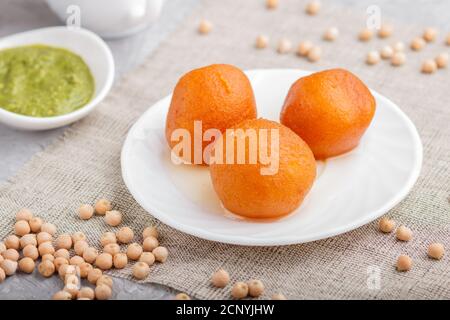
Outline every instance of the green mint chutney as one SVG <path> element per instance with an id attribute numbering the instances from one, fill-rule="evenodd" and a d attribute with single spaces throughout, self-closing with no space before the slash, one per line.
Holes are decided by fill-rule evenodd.
<path id="1" fill-rule="evenodd" d="M 36 117 L 51 117 L 66 114 L 76 110 L 87 104 L 91 99 L 94 93 L 95 83 L 89 68 L 81 57 L 68 50 L 44 45 L 30 45 L 1 50 L 0 55 L 0 108 L 19 114 Z"/>

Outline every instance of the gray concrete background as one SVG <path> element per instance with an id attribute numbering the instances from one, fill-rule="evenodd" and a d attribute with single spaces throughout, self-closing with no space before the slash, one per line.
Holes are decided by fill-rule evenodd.
<path id="1" fill-rule="evenodd" d="M 116 78 L 138 66 L 183 20 L 198 4 L 200 0 L 167 0 L 162 15 L 156 25 L 132 37 L 107 42 L 111 48 L 116 62 L 117 72 Z M 446 32 L 450 32 L 450 1 L 444 0 L 322 0 L 324 7 L 328 3 L 340 4 L 364 12 L 368 5 L 379 5 L 383 16 L 405 24 L 410 23 L 426 26 L 435 26 Z M 32 155 L 41 150 L 55 139 L 63 132 L 64 128 L 43 132 L 25 132 L 12 129 L 0 124 L 0 183 L 14 175 Z M 61 24 L 55 16 L 48 8 L 43 0 L 0 0 L 0 37 L 27 30 Z M 18 275 L 7 279 L 0 287 L 0 299 L 48 299 L 55 292 L 61 289 L 61 281 L 56 277 L 44 280 L 37 275 Z M 114 297 L 118 299 L 170 299 L 174 293 L 171 289 L 157 285 L 143 285 L 120 279 L 115 279 L 114 288 Z"/>

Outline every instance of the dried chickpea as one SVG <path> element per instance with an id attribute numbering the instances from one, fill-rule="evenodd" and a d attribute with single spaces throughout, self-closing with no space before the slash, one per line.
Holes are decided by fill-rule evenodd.
<path id="1" fill-rule="evenodd" d="M 338 28 L 334 27 L 330 27 L 330 28 L 326 30 L 323 36 L 323 39 L 327 41 L 335 41 L 339 35 L 339 31 Z"/>
<path id="2" fill-rule="evenodd" d="M 164 263 L 167 260 L 168 256 L 168 250 L 164 247 L 160 246 L 156 248 L 152 251 L 152 252 L 155 257 L 155 260 L 158 262 Z"/>
<path id="3" fill-rule="evenodd" d="M 95 208 L 95 212 L 99 215 L 105 215 L 108 210 L 109 212 L 112 208 L 110 201 L 109 201 L 105 199 L 101 199 L 97 201 L 94 207 Z"/>
<path id="4" fill-rule="evenodd" d="M 143 242 L 143 247 L 144 251 L 148 252 L 152 252 L 155 248 L 159 246 L 159 242 L 155 237 L 151 236 L 145 238 Z"/>
<path id="5" fill-rule="evenodd" d="M 371 40 L 373 36 L 373 32 L 372 30 L 368 28 L 363 28 L 365 29 L 361 30 L 358 36 L 358 39 L 361 41 L 367 41 Z"/>
<path id="6" fill-rule="evenodd" d="M 18 251 L 14 249 L 8 249 L 2 253 L 3 258 L 6 259 L 14 261 L 18 261 L 20 256 Z"/>
<path id="7" fill-rule="evenodd" d="M 42 243 L 38 246 L 38 250 L 41 257 L 42 256 L 46 254 L 52 254 L 52 256 L 55 252 L 55 250 L 51 242 L 45 242 L 43 243 Z"/>
<path id="8" fill-rule="evenodd" d="M 269 42 L 269 38 L 267 36 L 263 35 L 259 35 L 256 39 L 255 46 L 258 49 L 263 49 L 267 47 Z"/>
<path id="9" fill-rule="evenodd" d="M 266 7 L 269 9 L 276 9 L 278 7 L 279 1 L 280 0 L 266 0 Z"/>
<path id="10" fill-rule="evenodd" d="M 259 280 L 250 280 L 248 283 L 248 294 L 252 297 L 258 297 L 262 295 L 264 291 L 264 284 Z"/>
<path id="11" fill-rule="evenodd" d="M 112 232 L 105 232 L 101 237 L 100 241 L 102 246 L 104 247 L 109 244 L 113 243 L 117 243 L 116 235 Z"/>
<path id="12" fill-rule="evenodd" d="M 401 241 L 410 241 L 412 238 L 412 233 L 411 229 L 410 229 L 405 226 L 401 226 L 397 229 L 396 233 L 397 239 Z"/>
<path id="13" fill-rule="evenodd" d="M 95 265 L 102 270 L 107 270 L 111 269 L 113 264 L 112 255 L 108 253 L 102 253 L 97 257 L 95 261 Z"/>
<path id="14" fill-rule="evenodd" d="M 310 15 L 317 15 L 320 10 L 321 6 L 321 2 L 317 0 L 312 0 L 314 1 L 311 1 L 306 5 L 305 12 Z"/>
<path id="15" fill-rule="evenodd" d="M 79 266 L 83 263 L 85 262 L 83 258 L 80 256 L 74 256 L 69 259 L 69 263 L 70 265 Z"/>
<path id="16" fill-rule="evenodd" d="M 230 280 L 230 278 L 229 274 L 226 270 L 222 269 L 218 269 L 212 276 L 211 281 L 214 287 L 223 288 L 227 286 Z"/>
<path id="17" fill-rule="evenodd" d="M 43 223 L 41 227 L 41 232 L 46 232 L 53 236 L 56 234 L 57 229 L 55 225 L 51 223 L 45 222 L 47 223 Z"/>
<path id="18" fill-rule="evenodd" d="M 55 270 L 55 266 L 54 265 L 51 261 L 47 260 L 43 261 L 38 265 L 38 270 L 41 275 L 48 278 L 49 277 L 50 277 L 54 274 Z"/>
<path id="19" fill-rule="evenodd" d="M 120 251 L 120 246 L 118 244 L 114 243 L 109 243 L 111 244 L 106 245 L 103 250 L 104 253 L 107 253 L 113 256 L 119 253 Z"/>
<path id="20" fill-rule="evenodd" d="M 428 59 L 423 62 L 421 69 L 422 73 L 428 74 L 432 74 L 432 73 L 436 72 L 438 67 L 437 66 L 436 61 L 432 59 Z"/>
<path id="21" fill-rule="evenodd" d="M 38 217 L 33 217 L 33 218 L 29 220 L 29 222 L 30 228 L 33 233 L 37 233 L 41 231 L 41 227 L 43 223 L 42 219 Z"/>
<path id="22" fill-rule="evenodd" d="M 384 233 L 389 233 L 393 231 L 395 227 L 395 221 L 391 219 L 384 217 L 379 221 L 378 227 L 379 225 L 379 230 Z"/>
<path id="23" fill-rule="evenodd" d="M 392 35 L 393 31 L 393 27 L 391 25 L 387 24 L 382 24 L 379 30 L 378 31 L 378 36 L 381 38 L 386 38 Z"/>
<path id="24" fill-rule="evenodd" d="M 10 235 L 4 240 L 4 244 L 7 250 L 8 249 L 12 249 L 19 250 L 20 248 L 20 241 L 18 237 L 14 235 Z"/>
<path id="25" fill-rule="evenodd" d="M 147 239 L 145 238 L 152 236 L 150 237 L 158 238 L 159 235 L 158 232 L 157 228 L 154 226 L 149 226 L 151 227 L 147 227 L 143 230 L 143 234 L 142 232 L 143 239 Z"/>
<path id="26" fill-rule="evenodd" d="M 94 209 L 92 206 L 87 204 L 84 204 L 80 206 L 78 210 L 78 215 L 80 219 L 84 220 L 88 220 L 92 217 L 94 213 Z"/>
<path id="27" fill-rule="evenodd" d="M 103 274 L 102 270 L 98 269 L 99 268 L 94 268 L 88 272 L 88 274 L 87 278 L 90 283 L 95 285 L 96 284 L 98 280 Z"/>
<path id="28" fill-rule="evenodd" d="M 76 233 L 72 234 L 72 240 L 73 244 L 74 244 L 79 241 L 83 240 L 86 241 L 86 235 L 82 232 L 74 232 Z"/>
<path id="29" fill-rule="evenodd" d="M 400 255 L 398 258 L 396 266 L 396 269 L 401 272 L 408 271 L 411 269 L 412 265 L 412 260 L 409 256 L 405 255 Z"/>
<path id="30" fill-rule="evenodd" d="M 60 234 L 56 239 L 55 243 L 56 249 L 65 249 L 69 250 L 71 249 L 73 244 L 72 239 L 72 237 L 68 234 Z"/>
<path id="31" fill-rule="evenodd" d="M 16 213 L 15 219 L 16 217 L 16 221 L 29 221 L 33 218 L 33 214 L 32 213 L 29 209 L 24 208 L 20 210 Z"/>
<path id="32" fill-rule="evenodd" d="M 21 259 L 18 264 L 19 270 L 25 273 L 31 274 L 34 270 L 35 268 L 35 264 L 34 260 L 28 257 L 25 257 Z"/>
<path id="33" fill-rule="evenodd" d="M 238 282 L 234 284 L 231 290 L 231 296 L 236 299 L 242 299 L 248 296 L 248 292 L 249 290 L 248 285 L 244 282 Z"/>
<path id="34" fill-rule="evenodd" d="M 72 300 L 72 295 L 68 292 L 63 290 L 58 292 L 53 295 L 52 300 Z"/>
<path id="35" fill-rule="evenodd" d="M 392 46 L 392 47 L 395 53 L 396 52 L 403 52 L 405 49 L 405 44 L 403 42 L 399 41 L 395 43 Z"/>
<path id="36" fill-rule="evenodd" d="M 285 38 L 282 38 L 279 42 L 278 44 L 277 51 L 280 54 L 285 54 L 289 53 L 292 49 L 292 44 L 290 40 Z"/>
<path id="37" fill-rule="evenodd" d="M 391 60 L 391 65 L 394 66 L 399 66 L 403 65 L 406 61 L 406 55 L 402 52 L 395 52 L 392 57 Z"/>
<path id="38" fill-rule="evenodd" d="M 55 267 L 56 271 L 59 271 L 59 268 L 63 265 L 68 265 L 69 263 L 69 262 L 66 258 L 62 257 L 57 257 L 53 262 L 53 263 Z"/>
<path id="39" fill-rule="evenodd" d="M 313 43 L 310 41 L 306 40 L 301 42 L 300 43 L 297 49 L 297 52 L 296 52 L 298 56 L 306 57 L 310 51 L 313 47 Z"/>
<path id="40" fill-rule="evenodd" d="M 14 233 L 18 236 L 23 236 L 29 234 L 31 230 L 29 225 L 27 221 L 23 220 L 19 220 L 21 221 L 17 221 L 14 226 Z"/>
<path id="41" fill-rule="evenodd" d="M 203 35 L 210 33 L 213 27 L 212 23 L 210 21 L 206 20 L 201 20 L 198 27 L 198 32 Z"/>
<path id="42" fill-rule="evenodd" d="M 52 235 L 46 232 L 39 232 L 36 237 L 38 245 L 39 245 L 46 242 L 51 242 L 53 239 Z"/>
<path id="43" fill-rule="evenodd" d="M 433 259 L 439 260 L 443 257 L 445 252 L 444 245 L 440 243 L 433 243 L 429 245 L 428 250 L 428 256 Z"/>
<path id="44" fill-rule="evenodd" d="M 1 267 L 0 270 L 0 283 L 1 283 L 5 280 L 6 276 L 5 272 Z M 0 266 L 2 262 L 0 259 Z"/>
<path id="45" fill-rule="evenodd" d="M 366 59 L 366 63 L 369 65 L 374 65 L 380 62 L 381 57 L 378 51 L 372 51 L 368 53 Z"/>
<path id="46" fill-rule="evenodd" d="M 10 276 L 16 273 L 16 272 L 18 265 L 17 261 L 10 260 L 8 259 L 4 259 L 0 264 L 0 269 L 4 269 L 3 270 L 6 276 Z"/>
<path id="47" fill-rule="evenodd" d="M 103 275 L 99 277 L 96 283 L 97 286 L 101 285 L 105 285 L 111 288 L 112 290 L 113 286 L 113 280 L 110 276 L 106 275 Z"/>
<path id="48" fill-rule="evenodd" d="M 107 211 L 105 215 L 105 222 L 109 225 L 113 227 L 115 227 L 121 224 L 122 220 L 122 215 L 119 211 L 115 210 L 111 211 Z"/>
<path id="49" fill-rule="evenodd" d="M 175 296 L 175 300 L 191 300 L 191 298 L 185 293 L 179 293 Z"/>
<path id="50" fill-rule="evenodd" d="M 308 53 L 307 57 L 310 62 L 316 62 L 320 60 L 321 58 L 322 53 L 322 49 L 321 48 L 317 46 L 313 46 L 309 52 Z"/>
<path id="51" fill-rule="evenodd" d="M 85 250 L 89 248 L 89 247 L 88 243 L 84 240 L 79 240 L 81 241 L 77 241 L 74 245 L 74 250 L 77 255 L 82 256 Z"/>
<path id="52" fill-rule="evenodd" d="M 140 257 L 139 260 L 139 262 L 144 262 L 148 264 L 150 266 L 154 264 L 155 262 L 155 256 L 150 252 L 143 252 Z"/>
<path id="53" fill-rule="evenodd" d="M 79 265 L 80 271 L 80 277 L 83 279 L 87 278 L 88 275 L 91 270 L 93 270 L 93 266 L 90 263 L 84 262 Z"/>
<path id="54" fill-rule="evenodd" d="M 71 266 L 67 264 L 64 264 L 60 266 L 58 270 L 58 273 L 61 279 L 65 279 L 65 277 L 67 273 L 68 270 Z M 41 262 L 47 261 L 51 261 L 49 260 L 44 260 Z"/>
<path id="55" fill-rule="evenodd" d="M 423 39 L 427 42 L 432 42 L 436 40 L 438 32 L 435 28 L 434 28 L 429 27 L 425 29 L 423 35 Z"/>
<path id="56" fill-rule="evenodd" d="M 116 234 L 117 239 L 120 243 L 125 244 L 131 243 L 134 237 L 134 233 L 132 229 L 128 227 L 124 227 L 120 229 Z"/>
<path id="57" fill-rule="evenodd" d="M 61 257 L 67 259 L 65 260 L 69 260 L 70 258 L 70 253 L 67 249 L 61 248 L 63 249 L 59 249 L 54 253 L 54 257 L 56 258 Z"/>
<path id="58" fill-rule="evenodd" d="M 20 248 L 22 248 L 22 249 L 28 245 L 38 246 L 37 245 L 37 239 L 35 234 L 26 234 L 20 238 Z"/>
<path id="59" fill-rule="evenodd" d="M 89 287 L 84 287 L 80 289 L 77 295 L 77 299 L 79 300 L 83 298 L 86 299 L 90 300 L 94 300 L 95 298 L 95 293 L 93 289 Z"/>
<path id="60" fill-rule="evenodd" d="M 93 247 L 88 247 L 90 248 L 85 249 L 83 253 L 83 259 L 87 262 L 91 264 L 95 262 L 95 258 L 96 259 L 98 255 L 98 251 L 97 249 Z"/>
<path id="61" fill-rule="evenodd" d="M 424 39 L 419 37 L 416 37 L 418 38 L 413 39 L 410 45 L 411 49 L 415 51 L 419 51 L 421 50 L 425 47 L 426 43 Z"/>
<path id="62" fill-rule="evenodd" d="M 272 295 L 272 300 L 287 300 L 287 299 L 284 295 L 280 293 L 275 293 L 277 294 Z"/>
<path id="63" fill-rule="evenodd" d="M 137 262 L 133 267 L 133 275 L 135 279 L 141 280 L 146 279 L 150 272 L 150 267 L 144 262 Z"/>
<path id="64" fill-rule="evenodd" d="M 97 300 L 107 300 L 112 296 L 112 292 L 111 288 L 105 285 L 100 285 L 95 288 L 95 296 Z"/>
<path id="65" fill-rule="evenodd" d="M 127 254 L 128 259 L 135 261 L 139 260 L 139 258 L 141 255 L 143 251 L 142 247 L 137 243 L 133 243 L 128 246 L 126 254 Z"/>
<path id="66" fill-rule="evenodd" d="M 125 268 L 128 262 L 128 258 L 126 254 L 124 253 L 118 253 L 114 255 L 113 260 L 113 264 L 116 269 L 121 269 Z"/>
<path id="67" fill-rule="evenodd" d="M 68 284 L 77 286 L 80 284 L 80 280 L 76 275 L 70 274 L 66 274 L 66 276 L 64 278 L 64 283 L 67 287 Z"/>
<path id="68" fill-rule="evenodd" d="M 393 57 L 394 52 L 393 48 L 391 46 L 387 45 L 388 46 L 385 46 L 381 49 L 380 54 L 381 58 L 385 59 L 389 59 Z"/>
<path id="69" fill-rule="evenodd" d="M 67 292 L 71 295 L 72 299 L 74 299 L 76 298 L 79 291 L 78 287 L 77 285 L 69 284 L 62 289 Z"/>
<path id="70" fill-rule="evenodd" d="M 50 254 L 46 254 L 41 257 L 41 261 L 45 261 L 47 260 L 53 262 L 54 262 L 55 258 L 54 255 Z"/>
<path id="71" fill-rule="evenodd" d="M 435 59 L 436 63 L 438 68 L 446 68 L 448 64 L 449 60 L 449 54 L 447 53 L 440 53 Z"/>
<path id="72" fill-rule="evenodd" d="M 6 245 L 5 246 L 4 242 L 0 242 L 0 254 L 1 254 L 5 251 L 7 250 Z"/>

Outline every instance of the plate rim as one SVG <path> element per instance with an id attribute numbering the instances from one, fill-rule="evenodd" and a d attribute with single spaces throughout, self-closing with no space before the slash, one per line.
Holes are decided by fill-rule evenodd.
<path id="1" fill-rule="evenodd" d="M 148 113 L 153 112 L 153 107 L 169 98 L 172 94 L 167 95 L 154 103 L 142 114 L 129 130 L 122 146 L 120 163 L 121 167 L 122 178 L 129 192 L 139 205 L 150 215 L 171 227 L 184 233 L 206 240 L 228 244 L 246 246 L 276 246 L 300 244 L 326 239 L 350 232 L 375 220 L 392 209 L 408 196 L 420 176 L 423 160 L 423 147 L 421 139 L 417 129 L 413 122 L 399 106 L 389 99 L 374 90 L 370 89 L 372 93 L 377 99 L 382 100 L 393 107 L 395 111 L 403 120 L 408 129 L 412 134 L 414 142 L 415 161 L 413 170 L 409 173 L 409 177 L 407 182 L 391 201 L 352 223 L 323 232 L 317 232 L 308 236 L 277 238 L 277 240 L 265 239 L 255 239 L 244 236 L 229 236 L 213 233 L 201 228 L 197 228 L 177 222 L 168 215 L 155 208 L 150 208 L 143 199 L 140 198 L 139 193 L 135 191 L 126 169 L 125 159 L 131 144 L 130 139 Z M 260 69 L 251 69 L 243 71 L 247 74 L 264 71 L 283 72 L 312 73 L 314 72 L 295 68 L 272 68 Z"/>

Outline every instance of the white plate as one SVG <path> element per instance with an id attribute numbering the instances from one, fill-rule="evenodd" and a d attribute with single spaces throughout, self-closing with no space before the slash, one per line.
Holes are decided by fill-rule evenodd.
<path id="1" fill-rule="evenodd" d="M 167 225 L 192 235 L 209 240 L 242 245 L 284 245 L 308 242 L 341 234 L 366 224 L 383 215 L 405 198 L 419 176 L 422 160 L 422 145 L 416 128 L 406 115 L 393 103 L 378 93 L 373 92 L 377 102 L 377 110 L 373 121 L 358 147 L 350 153 L 318 163 L 318 177 L 311 191 L 300 208 L 287 217 L 272 222 L 263 222 L 240 219 L 225 212 L 213 189 L 207 168 L 178 166 L 171 163 L 169 148 L 164 137 L 165 120 L 171 97 L 166 97 L 151 107 L 130 130 L 122 150 L 122 170 L 123 178 L 130 192 L 142 207 Z M 259 116 L 277 121 L 285 97 L 292 83 L 309 72 L 287 69 L 255 70 L 247 72 L 255 92 Z"/>

